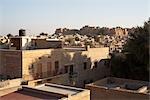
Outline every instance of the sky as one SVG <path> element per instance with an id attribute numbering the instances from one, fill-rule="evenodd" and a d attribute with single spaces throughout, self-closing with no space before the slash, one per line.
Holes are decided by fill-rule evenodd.
<path id="1" fill-rule="evenodd" d="M 150 16 L 150 4 L 149 0 L 0 0 L 0 35 L 5 35 L 9 33 L 14 34 L 18 34 L 18 30 L 22 28 L 26 30 L 28 35 L 37 34 L 42 33 L 40 32 L 54 33 L 55 29 L 58 28 L 65 28 L 63 27 L 74 29 L 79 29 L 84 26 L 86 25 L 104 27 L 114 27 L 118 26 L 131 28 L 130 27 L 142 26 L 145 20 L 146 22 Z"/>

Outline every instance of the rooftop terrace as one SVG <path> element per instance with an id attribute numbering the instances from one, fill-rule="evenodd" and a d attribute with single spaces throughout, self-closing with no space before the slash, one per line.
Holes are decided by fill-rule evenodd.
<path id="1" fill-rule="evenodd" d="M 132 92 L 141 93 L 145 93 L 145 94 L 149 93 L 150 89 L 150 85 L 149 82 L 135 80 L 125 79 L 118 78 L 112 77 L 107 77 L 109 78 L 105 78 L 101 80 L 97 81 L 91 84 L 94 85 L 104 87 L 110 89 L 115 89 L 125 91 Z"/>
<path id="2" fill-rule="evenodd" d="M 11 99 L 20 100 L 41 100 L 45 99 L 54 100 L 67 100 L 71 98 L 81 98 L 76 100 L 78 100 L 82 99 L 82 96 L 89 98 L 90 96 L 90 91 L 88 90 L 72 87 L 60 85 L 48 83 L 44 83 L 46 84 L 39 85 L 35 87 L 31 87 L 26 85 L 24 85 L 20 88 L 17 88 L 19 89 L 11 93 L 9 93 L 0 97 L 0 100 L 13 100 Z M 87 100 L 89 100 L 88 98 Z"/>

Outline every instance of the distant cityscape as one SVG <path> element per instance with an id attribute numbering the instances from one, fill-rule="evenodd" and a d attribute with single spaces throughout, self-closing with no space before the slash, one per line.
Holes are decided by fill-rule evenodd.
<path id="1" fill-rule="evenodd" d="M 113 28 L 112 29 L 104 27 L 103 28 L 95 27 L 85 26 L 79 30 L 75 29 L 71 29 L 63 28 L 56 29 L 55 33 L 54 34 L 42 33 L 38 34 L 40 35 L 35 36 L 33 37 L 35 38 L 40 39 L 57 39 L 61 41 L 62 41 L 63 48 L 64 47 L 85 47 L 87 45 L 91 45 L 89 46 L 93 48 L 96 47 L 109 47 L 111 53 L 114 52 L 121 52 L 123 46 L 126 42 L 129 36 L 129 34 L 133 33 L 135 30 L 135 28 L 130 28 L 132 29 L 127 28 L 123 28 L 119 27 Z M 9 46 L 9 40 L 10 42 L 9 36 L 18 37 L 16 36 L 18 35 L 14 36 L 11 34 L 7 34 L 7 36 L 1 36 L 0 39 L 0 47 L 3 48 L 8 48 Z M 33 38 L 31 35 L 29 38 Z M 31 49 L 29 46 L 27 49 Z"/>

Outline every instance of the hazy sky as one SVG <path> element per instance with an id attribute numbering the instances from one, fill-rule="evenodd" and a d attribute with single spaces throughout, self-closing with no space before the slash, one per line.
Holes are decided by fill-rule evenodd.
<path id="1" fill-rule="evenodd" d="M 117 26 L 126 27 L 130 27 L 140 25 L 142 25 L 144 21 L 148 20 L 148 18 L 150 14 L 149 8 L 150 4 L 149 0 L 0 0 L 0 34 L 9 34 L 7 33 L 18 34 L 18 29 L 22 28 L 26 29 L 28 33 L 28 35 L 35 34 L 43 32 L 54 33 L 55 29 L 58 28 L 63 27 L 72 28 L 76 28 L 78 29 L 85 25 L 97 26 L 104 27 L 102 26 L 113 27 Z"/>

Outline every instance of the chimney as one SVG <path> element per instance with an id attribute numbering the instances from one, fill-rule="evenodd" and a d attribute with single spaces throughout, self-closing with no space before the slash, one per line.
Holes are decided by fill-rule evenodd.
<path id="1" fill-rule="evenodd" d="M 26 31 L 24 29 L 20 29 L 19 32 L 19 36 L 26 36 Z"/>

